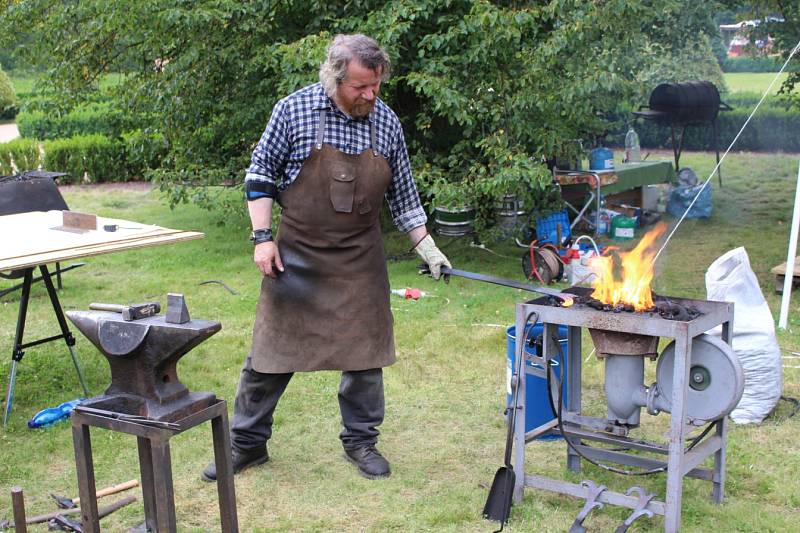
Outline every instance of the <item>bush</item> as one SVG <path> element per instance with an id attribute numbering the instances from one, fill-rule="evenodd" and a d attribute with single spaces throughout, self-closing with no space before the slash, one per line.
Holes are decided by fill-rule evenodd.
<path id="1" fill-rule="evenodd" d="M 6 143 L 0 143 L 0 174 L 5 175 L 11 175 L 17 170 L 21 171 L 37 169 L 41 163 L 41 155 L 39 142 L 29 139 L 20 139 L 18 138 Z"/>
<path id="2" fill-rule="evenodd" d="M 4 71 L 0 67 L 0 118 L 6 118 L 6 115 L 16 109 L 17 99 L 15 91 L 10 79 Z"/>
<path id="3" fill-rule="evenodd" d="M 123 138 L 125 145 L 126 167 L 128 175 L 132 178 L 142 178 L 147 170 L 159 168 L 163 159 L 168 151 L 168 144 L 164 136 L 159 133 L 148 133 L 141 130 L 136 130 L 123 134 Z"/>
<path id="4" fill-rule="evenodd" d="M 45 111 L 40 109 L 24 110 L 17 115 L 17 124 L 22 137 L 41 139 L 58 139 L 81 135 L 100 134 L 113 137 L 119 136 L 125 125 L 125 120 L 121 111 L 115 108 L 108 102 L 90 102 L 61 115 L 54 111 Z"/>
<path id="5" fill-rule="evenodd" d="M 125 146 L 123 142 L 98 134 L 45 141 L 44 146 L 44 167 L 52 171 L 66 172 L 68 176 L 61 179 L 62 183 L 80 183 L 86 174 L 90 182 L 94 183 L 116 181 L 125 181 L 129 177 L 125 167 Z"/>

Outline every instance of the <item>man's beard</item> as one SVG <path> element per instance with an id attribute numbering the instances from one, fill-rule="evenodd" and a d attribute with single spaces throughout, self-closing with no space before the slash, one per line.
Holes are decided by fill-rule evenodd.
<path id="1" fill-rule="evenodd" d="M 353 105 L 350 113 L 352 117 L 357 118 L 362 118 L 368 116 L 374 107 L 375 103 L 375 100 L 370 101 L 362 100 L 357 100 Z"/>

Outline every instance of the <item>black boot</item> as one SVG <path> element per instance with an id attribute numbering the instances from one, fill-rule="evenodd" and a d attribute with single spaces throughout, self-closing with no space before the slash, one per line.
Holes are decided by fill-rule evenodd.
<path id="1" fill-rule="evenodd" d="M 374 444 L 371 444 L 351 449 L 345 449 L 346 458 L 352 463 L 357 466 L 361 475 L 369 479 L 373 479 L 387 477 L 390 475 L 390 467 L 388 462 L 380 453 L 376 448 Z"/>
<path id="2" fill-rule="evenodd" d="M 233 448 L 232 453 L 233 473 L 236 474 L 250 467 L 262 464 L 269 460 L 269 456 L 265 445 L 245 452 L 239 452 Z M 211 482 L 216 481 L 217 477 L 216 466 L 215 462 L 211 462 L 201 474 L 202 481 Z"/>

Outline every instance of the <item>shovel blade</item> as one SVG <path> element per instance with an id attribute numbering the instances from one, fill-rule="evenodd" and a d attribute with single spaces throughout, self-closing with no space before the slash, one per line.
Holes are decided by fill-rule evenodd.
<path id="1" fill-rule="evenodd" d="M 500 522 L 504 524 L 508 520 L 512 503 L 513 492 L 515 484 L 515 474 L 513 470 L 507 467 L 501 467 L 497 471 L 488 495 L 486 503 L 483 512 L 483 516 L 487 519 Z"/>

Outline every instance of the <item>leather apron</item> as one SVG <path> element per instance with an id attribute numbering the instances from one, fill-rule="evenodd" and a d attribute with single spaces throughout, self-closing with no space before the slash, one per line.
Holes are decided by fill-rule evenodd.
<path id="1" fill-rule="evenodd" d="M 276 241 L 285 270 L 274 279 L 264 276 L 253 333 L 252 368 L 260 373 L 281 373 L 322 370 L 361 370 L 385 367 L 395 362 L 393 323 L 389 300 L 390 291 L 379 218 L 380 209 L 392 175 L 387 159 L 377 153 L 374 128 L 370 122 L 371 148 L 356 155 L 344 153 L 324 142 L 326 109 L 320 111 L 316 142 L 294 182 L 279 196 L 282 212 Z"/>

